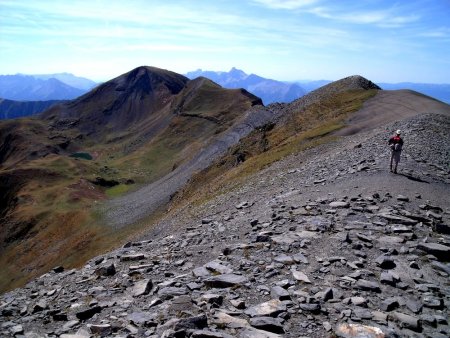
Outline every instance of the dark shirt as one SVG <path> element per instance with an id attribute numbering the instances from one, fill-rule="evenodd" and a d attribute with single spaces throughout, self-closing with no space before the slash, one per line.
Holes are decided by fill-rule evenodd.
<path id="1" fill-rule="evenodd" d="M 394 144 L 398 144 L 403 145 L 403 140 L 400 136 L 396 135 L 396 136 L 391 137 L 388 142 L 389 145 Z"/>

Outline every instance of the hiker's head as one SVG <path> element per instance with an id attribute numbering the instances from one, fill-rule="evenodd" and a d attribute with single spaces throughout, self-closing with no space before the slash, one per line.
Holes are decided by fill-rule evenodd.
<path id="1" fill-rule="evenodd" d="M 400 130 L 396 130 L 396 135 L 400 135 L 401 133 L 401 131 Z"/>

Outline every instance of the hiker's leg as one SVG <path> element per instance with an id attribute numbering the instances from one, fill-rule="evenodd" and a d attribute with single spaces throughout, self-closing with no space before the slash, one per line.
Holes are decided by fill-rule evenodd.
<path id="1" fill-rule="evenodd" d="M 392 168 L 393 164 L 394 156 L 394 152 L 391 152 L 390 165 L 390 169 L 391 173 L 393 170 L 393 166 Z"/>
<path id="2" fill-rule="evenodd" d="M 394 156 L 393 154 L 395 166 L 394 169 L 394 173 L 397 173 L 397 170 L 398 164 L 400 160 L 400 152 L 394 152 Z"/>

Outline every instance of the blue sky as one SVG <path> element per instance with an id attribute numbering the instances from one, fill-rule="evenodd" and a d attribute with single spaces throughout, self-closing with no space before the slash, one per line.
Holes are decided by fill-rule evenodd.
<path id="1" fill-rule="evenodd" d="M 382 0 L 234 0 L 140 0 L 118 1 L 114 0 L 62 1 L 37 0 L 33 1 L 0 0 L 0 74 L 33 74 L 69 72 L 102 82 L 142 65 L 156 66 L 180 73 L 198 69 L 227 71 L 234 66 L 247 72 L 278 80 L 323 79 L 334 80 L 357 73 L 376 82 L 405 82 L 450 83 L 450 0 L 406 0 L 402 1 Z"/>

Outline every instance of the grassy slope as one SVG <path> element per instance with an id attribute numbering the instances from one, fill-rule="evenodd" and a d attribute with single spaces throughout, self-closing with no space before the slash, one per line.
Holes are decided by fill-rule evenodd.
<path id="1" fill-rule="evenodd" d="M 221 191 L 228 190 L 244 181 L 246 177 L 259 171 L 268 165 L 294 153 L 334 140 L 335 138 L 331 133 L 345 126 L 345 120 L 352 113 L 360 109 L 365 101 L 376 94 L 377 90 L 355 90 L 335 94 L 317 104 L 310 105 L 308 108 L 290 115 L 284 122 L 274 126 L 268 126 L 252 133 L 229 151 L 227 155 L 208 168 L 198 174 L 191 180 L 189 185 L 177 196 L 176 203 L 200 203 Z M 237 165 L 237 154 L 245 154 L 245 161 Z"/>

